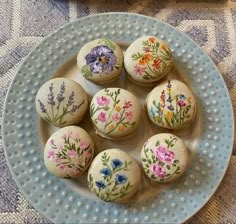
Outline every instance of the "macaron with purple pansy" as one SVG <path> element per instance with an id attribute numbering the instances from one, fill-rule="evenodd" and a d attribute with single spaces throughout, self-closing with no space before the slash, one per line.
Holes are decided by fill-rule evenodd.
<path id="1" fill-rule="evenodd" d="M 77 58 L 77 65 L 80 71 L 84 78 L 96 84 L 103 84 L 111 82 L 117 79 L 122 71 L 123 63 L 123 53 L 119 45 L 109 39 L 101 38 L 102 39 L 97 39 L 89 42 L 84 45 L 79 51 Z"/>

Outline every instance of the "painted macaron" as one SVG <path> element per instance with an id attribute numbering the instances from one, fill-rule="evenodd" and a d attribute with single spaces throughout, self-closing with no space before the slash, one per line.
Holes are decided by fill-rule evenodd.
<path id="1" fill-rule="evenodd" d="M 171 129 L 180 129 L 189 125 L 193 120 L 195 116 L 196 112 L 196 101 L 194 96 L 192 92 L 188 86 L 182 82 L 175 80 L 169 80 L 163 82 L 156 87 L 151 91 L 147 97 L 146 102 L 146 106 L 149 119 L 155 124 L 160 127 Z"/>
<path id="2" fill-rule="evenodd" d="M 91 191 L 99 198 L 104 201 L 109 202 L 124 202 L 131 198 L 137 191 L 140 185 L 141 175 L 140 169 L 136 161 L 125 152 L 121 150 L 117 149 L 107 149 L 98 154 L 93 161 L 89 169 L 88 174 L 88 186 Z"/>
<path id="3" fill-rule="evenodd" d="M 169 48 L 165 42 L 153 36 L 143 36 L 134 41 L 127 49 L 124 55 L 124 63 L 125 69 L 128 74 L 128 78 L 135 83 L 140 85 L 147 86 L 152 86 L 156 85 L 158 80 L 159 80 L 163 77 L 169 72 L 171 68 L 173 63 L 173 59 L 172 54 Z"/>
<path id="4" fill-rule="evenodd" d="M 107 88 L 101 90 L 95 94 L 91 102 L 90 109 L 90 116 L 98 134 L 104 138 L 113 139 L 118 139 L 130 135 L 138 126 L 140 119 L 141 111 L 141 107 L 139 102 L 137 98 L 130 92 L 126 90 L 119 88 Z"/>
<path id="5" fill-rule="evenodd" d="M 53 125 L 58 127 L 62 127 L 77 123 L 82 120 L 87 110 L 88 106 L 88 99 L 86 94 L 82 87 L 76 82 L 70 79 L 64 78 L 55 78 L 48 81 L 41 86 L 36 96 L 35 101 L 36 105 L 36 109 L 40 117 L 49 123 Z"/>
<path id="6" fill-rule="evenodd" d="M 181 176 L 185 172 L 188 162 L 188 151 L 184 143 L 181 139 L 174 135 L 167 133 L 158 134 L 153 136 L 146 141 L 142 148 L 141 153 L 141 160 L 143 168 L 145 173 L 151 180 L 162 183 L 170 182 L 175 180 Z"/>
<path id="7" fill-rule="evenodd" d="M 88 80 L 97 84 L 103 84 L 111 82 L 118 78 L 122 70 L 123 64 L 123 53 L 119 45 L 108 39 L 96 39 L 85 44 L 80 50 L 77 57 L 77 64 L 80 71 L 83 76 Z"/>
<path id="8" fill-rule="evenodd" d="M 75 126 L 68 126 L 63 128 L 62 128 L 55 132 L 48 140 L 45 146 L 44 153 L 44 161 L 47 168 L 52 174 L 58 177 L 63 178 L 73 178 L 79 176 L 85 172 L 89 166 L 93 158 L 94 154 L 94 144 L 91 138 L 87 132 L 83 129 L 79 127 Z"/>

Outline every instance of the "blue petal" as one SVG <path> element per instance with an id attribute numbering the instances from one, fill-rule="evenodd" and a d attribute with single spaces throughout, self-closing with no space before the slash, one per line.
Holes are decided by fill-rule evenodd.
<path id="1" fill-rule="evenodd" d="M 118 159 L 114 159 L 111 161 L 111 165 L 113 169 L 115 169 L 122 166 L 123 164 L 123 162 Z"/>
<path id="2" fill-rule="evenodd" d="M 181 94 L 179 96 L 180 99 L 184 100 L 186 98 L 185 95 Z"/>
<path id="3" fill-rule="evenodd" d="M 100 189 L 104 189 L 106 186 L 104 182 L 102 181 L 96 181 L 95 183 L 98 188 Z"/>
<path id="4" fill-rule="evenodd" d="M 101 175 L 102 176 L 104 177 L 111 176 L 111 170 L 107 168 L 103 168 L 99 171 Z"/>
<path id="5" fill-rule="evenodd" d="M 124 175 L 116 174 L 115 180 L 116 184 L 123 184 L 127 181 L 127 177 Z"/>

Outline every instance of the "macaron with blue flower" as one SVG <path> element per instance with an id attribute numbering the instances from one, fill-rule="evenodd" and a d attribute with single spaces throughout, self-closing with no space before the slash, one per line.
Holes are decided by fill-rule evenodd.
<path id="1" fill-rule="evenodd" d="M 119 149 L 108 149 L 99 153 L 92 162 L 88 172 L 88 186 L 91 191 L 99 198 L 104 201 L 109 202 L 125 202 L 133 196 L 138 189 L 140 185 L 141 178 L 141 174 L 139 166 L 135 160 L 129 155 L 125 152 Z"/>
<path id="2" fill-rule="evenodd" d="M 96 84 L 102 84 L 109 83 L 117 79 L 122 71 L 123 63 L 123 53 L 120 47 L 114 42 L 112 40 L 101 38 L 102 39 L 97 39 L 89 42 L 84 45 L 79 51 L 77 58 L 77 64 L 81 74 L 85 77 L 84 78 Z"/>

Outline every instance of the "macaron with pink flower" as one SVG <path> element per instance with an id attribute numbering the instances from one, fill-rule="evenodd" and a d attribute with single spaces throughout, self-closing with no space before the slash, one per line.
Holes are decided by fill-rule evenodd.
<path id="1" fill-rule="evenodd" d="M 91 138 L 87 132 L 83 129 L 79 127 L 75 126 L 68 126 L 63 128 L 62 128 L 55 132 L 48 140 L 45 146 L 44 153 L 44 161 L 47 168 L 52 174 L 58 177 L 63 178 L 72 178 L 77 177 L 83 174 L 87 169 L 92 161 L 94 154 L 94 144 Z"/>
<path id="2" fill-rule="evenodd" d="M 154 181 L 162 183 L 171 182 L 179 178 L 186 170 L 189 159 L 189 155 L 188 150 L 186 146 L 182 140 L 178 137 L 172 134 L 166 133 L 162 133 L 153 136 L 146 141 L 143 146 L 141 152 L 141 161 L 143 169 L 147 177 Z"/>
<path id="3" fill-rule="evenodd" d="M 141 108 L 140 104 L 138 100 L 134 94 L 126 90 L 119 88 L 105 88 L 96 93 L 93 98 L 91 102 L 90 109 L 90 116 L 94 125 L 96 129 L 97 134 L 105 138 L 112 139 L 119 139 L 128 136 L 138 127 L 140 119 L 141 113 Z"/>
<path id="4" fill-rule="evenodd" d="M 155 87 L 148 95 L 146 99 L 146 110 L 149 118 L 151 122 L 160 127 L 175 130 L 183 128 L 189 126 L 193 121 L 195 117 L 197 107 L 195 98 L 193 93 L 189 87 L 184 83 L 178 80 L 168 80 L 164 81 Z"/>

